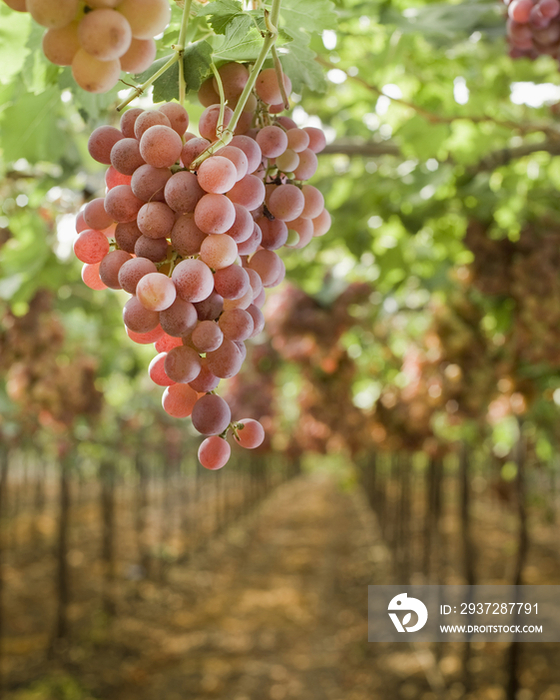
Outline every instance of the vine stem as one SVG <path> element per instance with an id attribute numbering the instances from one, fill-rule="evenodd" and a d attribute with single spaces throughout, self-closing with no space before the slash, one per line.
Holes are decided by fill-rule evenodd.
<path id="1" fill-rule="evenodd" d="M 131 93 L 116 108 L 118 113 L 133 100 L 142 95 L 144 91 L 148 88 L 162 75 L 177 62 L 180 61 L 179 72 L 179 95 L 181 103 L 184 101 L 185 85 L 182 61 L 185 47 L 186 36 L 189 20 L 192 0 L 185 0 L 182 17 L 179 38 L 177 44 L 173 45 L 174 52 L 160 69 L 139 86 L 135 87 Z"/>
<path id="2" fill-rule="evenodd" d="M 221 148 L 229 143 L 233 137 L 236 126 L 252 91 L 259 73 L 270 51 L 274 46 L 278 36 L 278 31 L 277 26 L 279 15 L 281 0 L 273 0 L 270 13 L 265 9 L 265 20 L 267 29 L 264 35 L 264 41 L 259 54 L 252 68 L 247 82 L 241 94 L 232 116 L 232 119 L 217 140 L 210 145 L 191 165 L 191 169 L 196 170 L 203 161 Z"/>
<path id="3" fill-rule="evenodd" d="M 272 49 L 272 53 L 277 79 L 281 94 L 283 104 L 285 109 L 289 109 L 289 101 L 287 96 L 285 87 L 284 82 L 284 76 L 282 66 L 275 46 L 273 44 Z"/>
<path id="4" fill-rule="evenodd" d="M 212 61 L 211 65 L 211 69 L 215 77 L 216 83 L 218 87 L 218 91 L 220 99 L 220 107 L 219 116 L 216 129 L 217 133 L 221 133 L 224 128 L 225 112 L 226 103 L 225 94 L 221 77 L 214 63 Z"/>

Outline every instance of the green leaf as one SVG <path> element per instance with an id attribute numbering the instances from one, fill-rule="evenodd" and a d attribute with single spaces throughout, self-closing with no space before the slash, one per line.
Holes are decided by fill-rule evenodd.
<path id="1" fill-rule="evenodd" d="M 227 26 L 224 38 L 221 43 L 217 45 L 214 54 L 214 60 L 239 61 L 248 61 L 256 59 L 262 47 L 263 42 L 263 38 L 254 25 L 250 15 L 244 14 L 233 19 Z"/>
<path id="2" fill-rule="evenodd" d="M 295 91 L 301 92 L 303 85 L 316 92 L 324 92 L 326 89 L 326 82 L 323 70 L 315 60 L 316 55 L 305 42 L 300 39 L 306 35 L 300 34 L 300 37 L 286 45 L 279 50 L 279 54 L 283 68 L 292 81 L 292 86 Z"/>
<path id="3" fill-rule="evenodd" d="M 337 17 L 334 11 L 334 6 L 330 0 L 305 0 L 305 3 L 300 0 L 283 0 L 281 7 L 280 14 L 286 24 L 284 28 L 296 32 L 302 30 L 306 30 L 314 33 L 335 27 L 337 22 Z"/>
<path id="4" fill-rule="evenodd" d="M 13 12 L 4 5 L 0 5 L 0 83 L 7 84 L 22 68 L 26 58 L 30 51 L 26 44 L 31 28 L 31 17 L 26 13 Z"/>
<path id="5" fill-rule="evenodd" d="M 203 40 L 190 45 L 185 51 L 183 60 L 185 81 L 187 86 L 187 91 L 198 91 L 202 83 L 206 78 L 210 72 L 210 66 L 212 59 L 212 47 L 207 41 Z"/>
<path id="6" fill-rule="evenodd" d="M 216 1 L 200 7 L 198 12 L 198 16 L 210 16 L 208 22 L 216 34 L 225 34 L 228 25 L 237 17 L 243 14 L 243 9 L 241 3 L 234 0 L 216 0 Z"/>
<path id="7" fill-rule="evenodd" d="M 50 87 L 38 96 L 26 93 L 18 97 L 14 104 L 8 107 L 3 113 L 0 121 L 1 129 L 0 143 L 3 149 L 3 156 L 5 161 L 15 161 L 21 158 L 26 158 L 31 164 L 42 160 L 58 161 L 66 148 L 66 144 L 63 138 L 53 138 L 57 133 L 57 120 L 61 103 L 59 91 L 54 87 Z"/>

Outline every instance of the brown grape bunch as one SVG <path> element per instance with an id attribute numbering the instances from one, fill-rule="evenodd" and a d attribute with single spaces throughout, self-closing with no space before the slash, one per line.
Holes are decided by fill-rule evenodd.
<path id="1" fill-rule="evenodd" d="M 237 375 L 247 354 L 244 342 L 263 331 L 265 290 L 282 282 L 286 267 L 276 251 L 283 247 L 301 248 L 330 228 L 330 218 L 320 191 L 304 182 L 316 172 L 317 154 L 326 144 L 322 130 L 311 127 L 300 129 L 290 117 L 274 115 L 282 100 L 275 69 L 266 69 L 259 74 L 254 92 L 229 144 L 208 155 L 207 150 L 229 124 L 233 113 L 228 105 L 221 111 L 213 79 L 204 83 L 198 96 L 206 107 L 198 123 L 199 136 L 187 131 L 190 117 L 179 103 L 165 103 L 152 112 L 133 107 L 123 114 L 119 127 L 101 126 L 92 133 L 88 146 L 92 158 L 106 165 L 106 197 L 92 200 L 77 217 L 74 253 L 84 264 L 82 278 L 92 289 L 123 289 L 132 295 L 122 311 L 127 334 L 137 343 L 155 343 L 156 354 L 148 371 L 153 381 L 164 388 L 163 407 L 169 415 L 180 418 L 191 416 L 195 429 L 207 437 L 199 448 L 199 460 L 209 469 L 221 468 L 230 457 L 230 445 L 224 438 L 230 430 L 238 444 L 251 449 L 262 443 L 265 431 L 257 421 L 249 419 L 233 422 L 227 401 L 214 393 L 220 381 Z M 230 63 L 219 68 L 228 104 L 235 105 L 250 76 L 245 65 Z"/>
<path id="2" fill-rule="evenodd" d="M 77 84 L 86 91 L 94 93 L 106 93 L 117 84 L 121 71 L 135 74 L 146 70 L 151 66 L 156 54 L 155 36 L 161 33 L 168 25 L 171 17 L 171 10 L 168 0 L 89 0 L 85 3 L 80 0 L 5 0 L 6 4 L 16 11 L 29 12 L 36 22 L 47 29 L 43 37 L 42 46 L 45 56 L 51 63 L 61 66 L 71 66 L 73 76 Z"/>

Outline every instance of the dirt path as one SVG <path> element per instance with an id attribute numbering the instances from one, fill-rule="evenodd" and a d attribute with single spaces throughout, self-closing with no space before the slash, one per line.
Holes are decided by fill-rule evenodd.
<path id="1" fill-rule="evenodd" d="M 249 526 L 229 533 L 227 540 L 182 569 L 175 569 L 165 592 L 145 585 L 141 601 L 132 601 L 118 623 L 112 649 L 122 660 L 108 676 L 107 669 L 91 669 L 91 685 L 103 697 L 119 700 L 186 700 L 216 696 L 224 700 L 280 700 L 291 698 L 310 700 L 375 700 L 390 697 L 406 677 L 420 673 L 420 684 L 425 686 L 418 663 L 409 651 L 393 671 L 384 662 L 383 652 L 372 659 L 367 641 L 367 585 L 375 568 L 381 576 L 384 566 L 383 551 L 371 548 L 371 534 L 365 527 L 355 497 L 343 492 L 331 477 L 315 476 L 298 479 L 281 487 L 261 505 Z M 104 679 L 102 695 L 99 673 Z M 376 665 L 384 670 L 376 674 Z"/>

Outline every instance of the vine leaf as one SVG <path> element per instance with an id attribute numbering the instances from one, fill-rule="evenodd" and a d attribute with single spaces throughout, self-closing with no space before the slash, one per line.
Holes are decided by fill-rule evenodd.
<path id="1" fill-rule="evenodd" d="M 244 15 L 241 3 L 236 0 L 217 0 L 201 7 L 198 10 L 198 16 L 209 16 L 208 22 L 216 34 L 222 35 L 226 33 L 226 29 L 231 22 L 238 17 Z"/>
<path id="2" fill-rule="evenodd" d="M 293 32 L 304 30 L 314 33 L 320 32 L 326 29 L 334 28 L 337 23 L 337 17 L 334 11 L 334 5 L 328 0 L 308 0 L 304 3 L 299 0 L 282 0 L 280 14 L 285 23 L 284 28 Z"/>
<path id="3" fill-rule="evenodd" d="M 314 60 L 316 56 L 315 52 L 311 50 L 308 44 L 308 36 L 299 31 L 298 34 L 292 37 L 293 40 L 279 51 L 282 65 L 292 82 L 293 89 L 299 92 L 304 85 L 316 92 L 324 92 L 326 89 L 326 83 L 323 71 L 319 64 Z M 290 35 L 290 32 L 286 29 L 286 33 Z"/>

